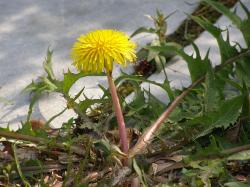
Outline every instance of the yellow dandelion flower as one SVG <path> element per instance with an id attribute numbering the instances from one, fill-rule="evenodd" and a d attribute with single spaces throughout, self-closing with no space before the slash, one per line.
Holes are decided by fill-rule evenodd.
<path id="1" fill-rule="evenodd" d="M 108 72 L 112 72 L 113 66 L 113 62 L 126 66 L 126 62 L 131 62 L 135 61 L 136 57 L 135 52 L 135 47 L 136 47 L 135 43 L 129 40 L 128 36 L 124 33 L 119 31 L 113 30 L 96 30 L 80 36 L 77 40 L 72 49 L 71 56 L 73 60 L 73 64 L 75 65 L 78 70 L 85 72 L 101 72 L 105 69 Z"/>

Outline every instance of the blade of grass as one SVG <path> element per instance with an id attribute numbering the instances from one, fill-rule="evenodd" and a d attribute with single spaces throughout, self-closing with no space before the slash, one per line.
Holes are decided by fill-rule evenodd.
<path id="1" fill-rule="evenodd" d="M 24 186 L 27 187 L 31 187 L 31 186 L 23 174 L 21 169 L 19 161 L 17 156 L 16 149 L 16 145 L 14 144 L 12 144 L 12 149 L 14 154 L 14 158 L 17 170 L 20 177 Z"/>

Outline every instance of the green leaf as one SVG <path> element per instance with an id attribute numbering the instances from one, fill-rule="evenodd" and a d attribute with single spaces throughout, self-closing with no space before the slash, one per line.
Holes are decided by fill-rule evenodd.
<path id="1" fill-rule="evenodd" d="M 85 97 L 85 99 L 79 102 L 79 107 L 82 112 L 86 112 L 87 109 L 92 105 L 96 104 L 100 104 L 108 101 L 108 99 L 89 99 Z"/>
<path id="2" fill-rule="evenodd" d="M 58 81 L 54 80 L 50 80 L 49 78 L 43 76 L 39 78 L 38 82 L 35 82 L 33 81 L 28 85 L 24 88 L 22 92 L 28 92 L 36 94 L 41 94 L 46 91 L 49 92 L 57 91 L 59 87 L 60 86 Z"/>
<path id="3" fill-rule="evenodd" d="M 143 170 L 141 170 L 139 166 L 138 167 L 137 163 L 135 159 L 133 159 L 133 167 L 138 176 L 143 187 L 147 187 L 145 179 L 145 176 L 143 175 L 145 175 Z"/>
<path id="4" fill-rule="evenodd" d="M 241 22 L 239 27 L 237 24 L 237 26 L 240 30 L 242 33 L 246 43 L 249 48 L 250 44 L 250 34 L 249 30 L 250 26 L 250 12 L 248 8 L 240 1 L 241 2 L 239 2 L 241 6 L 245 13 L 246 13 L 247 17 L 246 19 L 241 19 Z"/>
<path id="5" fill-rule="evenodd" d="M 227 158 L 229 160 L 249 160 L 250 158 L 250 150 L 246 150 L 248 151 L 243 151 L 232 155 Z"/>
<path id="6" fill-rule="evenodd" d="M 153 28 L 139 27 L 138 29 L 131 34 L 130 38 L 134 37 L 136 35 L 143 33 L 156 33 L 156 30 Z"/>
<path id="7" fill-rule="evenodd" d="M 62 86 L 62 90 L 64 94 L 68 94 L 70 89 L 73 85 L 75 82 L 81 78 L 88 76 L 105 76 L 105 73 L 82 73 L 84 72 L 76 73 L 76 74 L 71 72 L 69 69 L 68 72 L 64 74 L 64 78 L 62 82 L 61 80 Z"/>
<path id="8" fill-rule="evenodd" d="M 41 93 L 40 92 L 36 92 L 32 97 L 30 103 L 27 117 L 26 122 L 27 123 L 29 123 L 33 110 L 33 108 Z"/>
<path id="9" fill-rule="evenodd" d="M 211 187 L 212 183 L 212 179 L 216 179 L 221 176 L 224 175 L 225 171 L 223 163 L 223 161 L 219 159 L 215 159 L 213 160 L 195 161 L 190 162 L 189 164 L 193 169 L 186 170 L 188 169 L 183 170 L 183 174 L 197 180 L 192 180 L 192 182 L 190 186 L 202 186 Z M 199 180 L 196 179 L 200 179 L 201 180 L 203 184 L 200 184 Z M 198 181 L 198 185 L 197 183 Z"/>
<path id="10" fill-rule="evenodd" d="M 43 63 L 44 70 L 45 70 L 47 74 L 49 79 L 52 80 L 56 79 L 55 78 L 54 73 L 52 67 L 52 57 L 53 51 L 51 51 L 48 47 L 47 52 L 47 57 L 46 57 L 44 62 Z"/>
<path id="11" fill-rule="evenodd" d="M 240 3 L 242 8 L 245 12 L 247 16 L 247 18 L 243 20 L 237 15 L 229 9 L 222 4 L 218 2 L 210 0 L 203 0 L 203 2 L 205 2 L 211 6 L 216 10 L 229 18 L 233 23 L 234 24 L 240 29 L 246 42 L 249 47 L 250 45 L 250 34 L 249 30 L 250 26 L 250 13 L 247 7 L 241 2 Z"/>
<path id="12" fill-rule="evenodd" d="M 35 132 L 33 130 L 30 122 L 25 122 L 27 123 L 22 123 L 22 124 L 21 128 L 17 130 L 17 133 L 24 134 L 24 135 L 28 135 L 35 136 Z"/>
<path id="13" fill-rule="evenodd" d="M 203 147 L 200 145 L 197 146 L 197 150 L 195 154 L 190 155 L 188 158 L 195 161 L 196 160 L 200 160 L 198 159 L 208 157 L 210 156 L 219 155 L 222 149 L 222 145 L 221 147 L 219 140 L 218 142 L 215 137 L 212 134 L 210 137 L 209 135 L 210 144 L 208 146 L 204 147 Z"/>
<path id="14" fill-rule="evenodd" d="M 239 1 L 240 4 L 242 8 L 247 16 L 248 20 L 250 17 L 250 10 L 246 7 L 248 6 L 243 5 L 245 4 L 241 2 L 243 1 Z"/>
<path id="15" fill-rule="evenodd" d="M 213 129 L 217 128 L 221 128 L 225 129 L 229 127 L 231 125 L 235 123 L 240 115 L 240 111 L 243 104 L 243 96 L 239 96 L 225 101 L 219 107 L 217 111 L 205 113 L 204 116 L 198 117 L 192 120 L 188 121 L 186 125 L 189 125 L 191 129 L 196 128 L 194 127 L 198 126 L 202 129 L 200 133 L 196 136 L 195 135 L 195 139 L 206 135 L 210 133 Z"/>
<path id="16" fill-rule="evenodd" d="M 218 28 L 211 23 L 210 21 L 203 17 L 194 16 L 190 15 L 191 20 L 192 19 L 202 27 L 216 38 L 218 38 L 221 34 L 222 30 L 219 28 Z"/>
<path id="17" fill-rule="evenodd" d="M 121 151 L 121 149 L 117 146 L 113 144 L 111 146 L 111 154 L 114 156 L 119 156 L 126 157 L 127 155 Z"/>
<path id="18" fill-rule="evenodd" d="M 45 87 L 44 83 L 39 80 L 40 81 L 36 83 L 33 81 L 28 85 L 24 88 L 22 92 L 25 93 L 23 92 L 28 92 L 32 93 L 37 92 L 41 92 L 45 90 L 46 90 L 46 85 Z"/>
<path id="19" fill-rule="evenodd" d="M 183 49 L 181 49 L 177 46 L 170 45 L 154 46 L 149 46 L 145 48 L 147 49 L 157 51 L 162 53 L 171 52 L 172 52 L 182 57 L 187 63 L 190 74 L 192 81 L 193 82 L 205 75 L 207 71 L 207 67 L 209 63 L 209 61 L 208 57 L 209 51 L 207 53 L 206 57 L 203 59 L 202 59 L 198 48 L 194 43 L 192 44 L 196 54 L 195 53 L 196 57 L 195 57 L 192 55 L 190 56 L 183 51 Z"/>
<path id="20" fill-rule="evenodd" d="M 211 112 L 217 109 L 220 105 L 221 99 L 222 99 L 221 94 L 222 96 L 222 91 L 219 87 L 217 83 L 219 83 L 218 82 L 213 71 L 211 64 L 209 64 L 208 72 L 207 73 L 205 83 L 205 89 L 204 102 L 205 112 Z"/>
<path id="21" fill-rule="evenodd" d="M 118 85 L 121 81 L 128 80 L 139 82 L 146 82 L 160 87 L 164 90 L 165 90 L 168 95 L 168 96 L 172 102 L 173 98 L 174 100 L 174 94 L 171 88 L 170 87 L 169 83 L 165 81 L 163 84 L 155 82 L 156 81 L 152 81 L 144 78 L 144 77 L 136 75 L 130 75 L 124 74 L 122 75 L 115 80 L 115 84 Z"/>
<path id="22" fill-rule="evenodd" d="M 144 46 L 144 49 L 151 50 L 155 52 L 156 53 L 161 53 L 161 55 L 166 56 L 170 54 L 171 53 L 173 54 L 171 55 L 177 54 L 181 56 L 182 56 L 182 52 L 183 53 L 185 54 L 182 49 L 182 47 L 178 44 L 174 42 L 169 42 L 167 43 L 166 43 L 159 45 L 160 44 L 156 45 Z"/>
<path id="23" fill-rule="evenodd" d="M 216 38 L 220 50 L 221 58 L 221 63 L 225 63 L 224 62 L 238 54 L 238 52 L 236 48 L 236 44 L 235 46 L 231 46 L 230 41 L 229 34 L 227 30 L 227 37 L 226 42 L 223 38 L 221 29 L 214 26 L 211 22 L 204 18 L 202 18 L 195 16 L 190 16 L 193 20 L 210 33 L 210 34 Z"/>
<path id="24" fill-rule="evenodd" d="M 34 136 L 44 138 L 48 138 L 48 136 L 47 132 L 43 129 L 33 129 L 31 123 L 29 122 L 25 122 L 24 124 L 23 122 L 21 128 L 17 130 L 17 134 L 18 133 L 26 135 Z"/>
<path id="25" fill-rule="evenodd" d="M 151 116 L 151 120 L 152 119 L 156 120 L 166 109 L 166 105 L 161 101 L 153 95 L 151 93 L 149 89 L 149 91 L 145 90 L 145 92 L 148 96 L 148 107 L 147 107 L 150 112 L 149 111 L 148 116 Z"/>
<path id="26" fill-rule="evenodd" d="M 46 77 L 41 77 L 41 79 L 40 77 L 41 81 L 44 85 L 47 91 L 53 91 L 57 90 L 58 87 L 57 86 L 54 81 L 49 79 Z"/>
<path id="27" fill-rule="evenodd" d="M 250 184 L 248 184 L 240 182 L 230 182 L 223 184 L 227 187 L 249 187 L 250 185 Z"/>
<path id="28" fill-rule="evenodd" d="M 240 89 L 244 98 L 242 109 L 242 111 L 241 116 L 244 117 L 249 116 L 250 118 L 250 114 L 249 99 L 249 92 L 250 94 L 249 90 L 246 85 L 244 81 L 243 80 L 243 85 L 242 87 L 244 88 Z"/>
<path id="29" fill-rule="evenodd" d="M 169 122 L 180 122 L 180 121 L 193 119 L 197 117 L 201 116 L 201 112 L 202 112 L 204 107 L 203 94 L 203 89 L 194 89 L 185 97 L 179 105 L 179 106 L 175 108 L 175 109 L 170 115 L 168 119 L 171 121 Z M 176 93 L 176 95 L 179 95 L 181 93 Z"/>
<path id="30" fill-rule="evenodd" d="M 250 47 L 250 34 L 249 30 L 250 26 L 250 15 L 247 20 L 243 20 L 239 29 L 240 29 L 243 34 L 243 36 L 248 47 Z"/>
<path id="31" fill-rule="evenodd" d="M 103 94 L 102 99 L 107 98 L 105 97 L 110 98 L 111 98 L 111 97 L 110 93 L 109 88 L 105 88 L 105 87 L 99 84 L 98 83 L 98 87 L 103 91 Z"/>
<path id="32" fill-rule="evenodd" d="M 236 48 L 236 44 L 233 46 L 231 46 L 230 42 L 229 33 L 227 29 L 227 38 L 228 39 L 224 40 L 222 34 L 223 31 L 220 29 L 216 27 L 210 22 L 207 19 L 194 16 L 191 16 L 192 19 L 196 22 L 202 27 L 208 31 L 212 36 L 214 36 L 217 41 L 220 51 L 221 58 L 221 62 L 222 64 L 226 62 L 228 60 L 232 58 L 238 54 L 238 52 Z M 218 74 L 218 83 L 222 85 L 219 87 L 223 88 L 225 85 L 225 81 L 222 80 L 228 78 L 230 74 L 233 70 L 233 66 L 232 65 L 228 65 L 228 66 L 223 68 Z"/>
<path id="33" fill-rule="evenodd" d="M 49 126 L 50 123 L 55 119 L 64 113 L 68 108 L 66 106 L 63 110 L 58 113 L 54 115 L 46 121 L 45 126 Z"/>
<path id="34" fill-rule="evenodd" d="M 224 6 L 222 3 L 210 0 L 203 0 L 201 1 L 205 2 L 211 6 L 216 10 L 222 14 L 228 17 L 235 25 L 240 26 L 241 22 L 241 18 L 234 13 L 230 11 L 230 9 Z"/>
<path id="35" fill-rule="evenodd" d="M 0 131 L 8 132 L 12 131 L 10 128 L 9 124 L 7 124 L 7 127 L 0 127 Z"/>
<path id="36" fill-rule="evenodd" d="M 104 156 L 106 156 L 106 157 L 110 155 L 111 155 L 112 151 L 111 153 L 111 146 L 108 140 L 106 139 L 100 139 L 102 140 L 97 140 L 94 144 L 96 148 L 97 149 L 103 151 Z"/>
<path id="37" fill-rule="evenodd" d="M 247 56 L 238 60 L 238 62 L 236 64 L 236 74 L 237 76 L 240 80 L 245 82 L 247 87 L 250 88 L 250 55 Z"/>
<path id="38" fill-rule="evenodd" d="M 138 112 L 143 109 L 147 106 L 146 101 L 146 99 L 144 95 L 144 92 L 139 88 L 135 93 L 135 97 L 128 105 L 127 103 L 127 107 L 129 108 L 128 114 L 127 112 L 126 116 L 129 117 L 135 113 Z"/>
<path id="39" fill-rule="evenodd" d="M 147 61 L 149 62 L 153 60 L 153 59 L 159 55 L 159 52 L 158 51 L 150 50 L 149 51 L 147 57 Z M 158 40 L 153 40 L 150 45 L 153 46 L 160 46 L 160 41 Z"/>
<path id="40" fill-rule="evenodd" d="M 101 136 L 101 133 L 100 135 L 102 128 L 102 126 L 98 123 L 86 122 L 82 122 L 84 123 L 79 124 L 78 128 L 81 129 L 87 129 L 92 131 L 95 136 Z"/>
<path id="41" fill-rule="evenodd" d="M 73 101 L 75 101 L 82 95 L 85 88 L 84 86 L 78 93 L 74 96 Z"/>
<path id="42" fill-rule="evenodd" d="M 165 56 L 159 55 L 158 54 L 155 58 L 157 72 L 159 72 L 164 69 L 166 63 L 166 59 Z"/>
<path id="43" fill-rule="evenodd" d="M 242 91 L 243 89 L 240 83 L 234 80 L 227 78 L 222 78 L 223 80 L 224 81 L 231 86 L 237 90 Z"/>

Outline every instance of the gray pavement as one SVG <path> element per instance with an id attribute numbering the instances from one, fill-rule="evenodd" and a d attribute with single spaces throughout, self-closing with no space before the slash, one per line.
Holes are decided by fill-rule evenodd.
<path id="1" fill-rule="evenodd" d="M 14 129 L 20 124 L 20 120 L 24 120 L 28 111 L 29 97 L 27 94 L 20 94 L 21 90 L 33 80 L 43 73 L 42 64 L 48 45 L 54 50 L 54 67 L 56 75 L 62 79 L 62 72 L 73 68 L 69 56 L 70 49 L 76 38 L 81 34 L 94 29 L 112 28 L 131 33 L 140 26 L 144 25 L 148 26 L 153 24 L 143 15 L 147 14 L 154 14 L 157 7 L 167 14 L 177 10 L 177 12 L 169 19 L 168 28 L 168 33 L 172 33 L 186 16 L 183 12 L 191 13 L 197 5 L 197 0 L 191 0 L 188 5 L 184 0 L 153 0 L 77 0 L 73 1 L 57 0 L 21 0 L 12 0 L 8 1 L 4 0 L 0 0 L 0 97 L 5 97 L 12 104 L 0 103 L 0 125 L 5 126 L 9 123 Z M 34 112 L 34 118 L 47 119 L 60 110 L 65 105 L 63 100 L 58 94 L 52 94 L 43 97 L 36 106 Z M 74 87 L 72 94 L 79 90 L 82 86 L 86 86 L 86 95 L 98 97 L 101 93 L 97 88 L 97 83 L 106 84 L 106 80 L 96 78 L 94 81 L 87 78 L 78 82 Z M 147 35 L 136 37 L 136 41 L 142 44 L 152 39 L 153 36 Z M 69 116 L 74 114 L 72 111 L 67 111 L 61 118 L 54 122 L 55 127 Z M 119 74 L 118 67 L 116 73 Z"/>
<path id="2" fill-rule="evenodd" d="M 185 0 L 107 0 L 94 0 L 90 1 L 84 0 L 67 1 L 63 0 L 55 0 L 51 1 L 47 0 L 12 0 L 8 1 L 4 0 L 0 0 L 0 98 L 5 97 L 12 104 L 0 103 L 0 126 L 5 126 L 9 123 L 12 128 L 16 128 L 20 124 L 20 120 L 24 120 L 27 114 L 29 101 L 29 95 L 25 94 L 20 94 L 21 90 L 34 79 L 43 73 L 42 64 L 48 45 L 54 50 L 54 67 L 57 77 L 62 78 L 62 72 L 69 68 L 73 70 L 69 56 L 70 49 L 76 38 L 81 34 L 94 29 L 112 28 L 122 30 L 130 34 L 137 28 L 144 25 L 148 26 L 153 24 L 143 15 L 147 14 L 154 14 L 157 7 L 167 14 L 177 10 L 177 11 L 168 21 L 168 33 L 172 33 L 186 16 L 185 13 L 191 13 L 197 5 L 198 0 L 189 0 L 187 5 Z M 57 94 L 50 94 L 42 97 L 36 106 L 33 117 L 46 120 L 56 113 L 61 111 L 65 104 L 63 98 Z M 178 87 L 187 86 L 190 82 L 186 65 L 184 61 L 177 57 L 166 67 L 166 69 L 173 87 Z M 105 78 L 84 78 L 76 83 L 71 91 L 73 95 L 84 86 L 86 87 L 85 94 L 91 97 L 98 97 L 103 93 L 97 88 L 98 83 L 107 85 Z M 212 46 L 211 53 L 212 60 L 215 64 L 219 62 L 218 51 L 215 40 L 206 32 L 196 40 L 204 55 L 209 46 Z M 70 116 L 74 115 L 73 111 L 67 111 L 65 114 L 53 122 L 53 126 L 57 127 Z M 166 95 L 160 89 L 150 85 L 152 92 L 163 101 L 168 102 Z M 142 35 L 135 38 L 135 41 L 141 45 L 151 40 L 154 36 L 150 35 Z M 233 26 L 229 28 L 232 34 L 231 40 L 243 41 L 241 36 L 237 30 Z M 161 82 L 163 79 L 163 72 L 150 76 L 150 79 Z M 231 23 L 224 17 L 217 22 L 220 26 L 226 26 Z M 244 3 L 250 8 L 250 0 L 243 0 Z M 193 49 L 189 46 L 184 49 L 191 53 Z M 115 74 L 119 75 L 119 68 L 116 68 Z M 149 84 L 143 84 L 143 88 L 148 88 Z M 128 72 L 133 71 L 129 67 Z"/>

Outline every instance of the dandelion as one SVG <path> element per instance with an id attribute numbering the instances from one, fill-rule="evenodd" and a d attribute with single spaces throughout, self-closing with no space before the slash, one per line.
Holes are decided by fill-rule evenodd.
<path id="1" fill-rule="evenodd" d="M 122 32 L 113 30 L 98 30 L 89 33 L 85 35 L 81 35 L 77 40 L 72 49 L 71 56 L 73 63 L 79 71 L 86 72 L 103 72 L 104 70 L 107 74 L 109 86 L 110 91 L 113 103 L 114 110 L 116 115 L 119 131 L 121 146 L 123 152 L 128 154 L 128 143 L 126 129 L 124 119 L 116 89 L 112 76 L 113 62 L 126 66 L 127 62 L 131 62 L 135 61 L 136 57 L 135 52 L 136 45 L 132 42 L 126 34 Z M 127 158 L 123 163 L 127 166 Z"/>
<path id="2" fill-rule="evenodd" d="M 78 70 L 85 72 L 101 72 L 105 69 L 108 72 L 112 72 L 113 66 L 113 62 L 126 66 L 126 63 L 135 61 L 136 56 L 135 55 L 135 50 L 136 44 L 129 40 L 128 36 L 124 33 L 119 31 L 113 30 L 97 30 L 81 36 L 77 39 L 77 41 L 72 48 L 71 57 L 73 59 L 73 63 Z"/>

